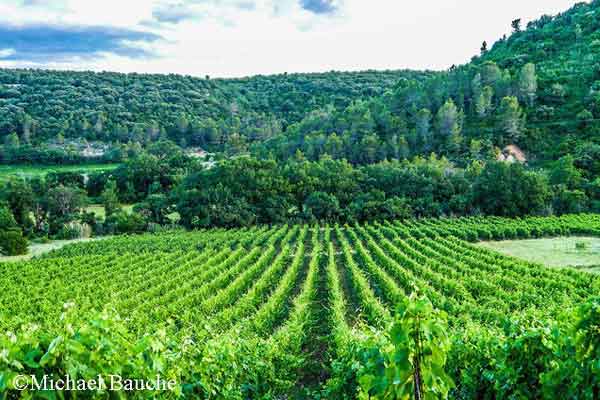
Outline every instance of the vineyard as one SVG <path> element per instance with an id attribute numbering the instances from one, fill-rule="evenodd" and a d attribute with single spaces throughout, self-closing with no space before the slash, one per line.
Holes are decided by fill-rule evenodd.
<path id="1" fill-rule="evenodd" d="M 17 374 L 92 377 L 102 373 L 141 377 L 166 376 L 179 382 L 175 392 L 157 394 L 166 398 L 409 398 L 415 394 L 415 359 L 423 363 L 418 367 L 424 398 L 552 398 L 600 399 L 600 276 L 569 269 L 554 269 L 508 257 L 471 244 L 476 241 L 577 235 L 600 236 L 600 215 L 510 219 L 488 217 L 386 222 L 347 226 L 263 226 L 234 230 L 212 230 L 125 237 L 69 246 L 28 262 L 0 264 L 0 399 L 19 396 L 11 382 Z M 413 321 L 424 324 L 413 349 Z M 19 394 L 47 398 L 35 392 Z"/>

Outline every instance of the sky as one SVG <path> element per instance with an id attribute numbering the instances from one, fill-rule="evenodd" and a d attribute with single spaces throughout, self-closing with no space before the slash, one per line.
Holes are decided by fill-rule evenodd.
<path id="1" fill-rule="evenodd" d="M 235 0 L 0 0 L 0 67 L 17 67 L 150 73 L 173 73 L 197 76 L 236 77 L 278 73 L 400 69 L 443 70 L 455 64 L 462 64 L 478 53 L 484 40 L 491 44 L 511 30 L 510 26 L 512 19 L 521 18 L 524 24 L 545 14 L 554 15 L 576 4 L 571 0 Z"/>

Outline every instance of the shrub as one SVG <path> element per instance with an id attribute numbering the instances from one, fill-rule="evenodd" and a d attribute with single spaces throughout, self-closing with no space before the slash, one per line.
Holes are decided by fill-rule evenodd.
<path id="1" fill-rule="evenodd" d="M 18 226 L 13 215 L 10 210 L 6 207 L 0 205 L 0 230 L 7 230 L 12 228 L 16 228 Z"/>
<path id="2" fill-rule="evenodd" d="M 0 231 L 0 253 L 4 255 L 10 256 L 21 255 L 27 254 L 28 250 L 28 242 L 19 229 L 11 229 L 4 231 Z"/>
<path id="3" fill-rule="evenodd" d="M 130 214 L 122 211 L 114 214 L 106 218 L 105 227 L 106 233 L 114 234 L 141 233 L 147 230 L 147 221 L 140 215 L 136 213 Z"/>
<path id="4" fill-rule="evenodd" d="M 516 233 L 518 238 L 525 239 L 532 237 L 530 232 L 526 227 L 522 226 L 518 226 L 516 229 Z"/>
<path id="5" fill-rule="evenodd" d="M 64 225 L 57 234 L 55 238 L 62 240 L 70 240 L 83 238 L 87 238 L 91 237 L 92 233 L 92 229 L 88 224 L 75 222 L 71 222 Z"/>

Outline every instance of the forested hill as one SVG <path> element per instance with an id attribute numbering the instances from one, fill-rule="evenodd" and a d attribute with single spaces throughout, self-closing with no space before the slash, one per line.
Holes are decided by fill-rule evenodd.
<path id="1" fill-rule="evenodd" d="M 346 159 L 355 164 L 369 164 L 387 159 L 410 159 L 435 152 L 464 167 L 475 160 L 495 159 L 507 145 L 518 145 L 530 165 L 542 165 L 566 155 L 574 155 L 577 166 L 590 176 L 600 173 L 600 83 L 600 1 L 578 4 L 558 16 L 544 16 L 524 27 L 518 19 L 512 22 L 513 33 L 492 45 L 482 44 L 481 53 L 463 66 L 454 66 L 445 72 L 375 71 L 351 73 L 291 74 L 233 79 L 196 78 L 183 76 L 24 70 L 0 70 L 0 138 L 4 145 L 0 150 L 0 161 L 40 159 L 40 155 L 30 149 L 69 142 L 69 138 L 83 138 L 89 141 L 148 144 L 158 139 L 170 139 L 182 146 L 199 146 L 209 150 L 237 154 L 251 152 L 258 156 L 286 160 L 300 153 L 309 160 L 317 160 L 326 154 L 335 159 Z"/>
<path id="2" fill-rule="evenodd" d="M 287 158 L 299 150 L 313 160 L 325 153 L 359 163 L 371 163 L 387 158 L 401 158 L 434 152 L 445 155 L 464 166 L 474 159 L 496 158 L 499 151 L 509 144 L 516 144 L 524 150 L 530 163 L 542 163 L 569 154 L 575 154 L 584 170 L 599 169 L 592 161 L 600 159 L 600 9 L 600 1 L 579 4 L 557 16 L 544 16 L 524 27 L 518 19 L 512 22 L 513 34 L 500 40 L 492 46 L 483 42 L 481 53 L 464 66 L 455 66 L 424 81 L 405 79 L 394 90 L 380 97 L 356 103 L 345 109 L 328 109 L 309 115 L 300 123 L 289 128 L 285 136 L 273 139 L 257 149 L 261 153 Z"/>
<path id="3" fill-rule="evenodd" d="M 405 71 L 358 72 L 354 73 L 288 74 L 273 76 L 259 76 L 242 79 L 215 79 L 173 75 L 157 75 L 0 69 L 0 137 L 7 145 L 22 144 L 40 144 L 57 138 L 83 138 L 90 140 L 146 143 L 165 136 L 183 145 L 217 147 L 223 145 L 250 142 L 279 134 L 286 126 L 299 120 L 313 110 L 330 105 L 343 109 L 356 99 L 378 96 L 390 89 L 402 78 L 422 80 L 433 74 Z"/>
<path id="4" fill-rule="evenodd" d="M 579 3 L 569 10 L 554 17 L 546 15 L 528 24 L 523 30 L 519 20 L 512 21 L 515 32 L 509 37 L 499 41 L 487 52 L 475 61 L 475 65 L 483 65 L 487 62 L 496 62 L 500 68 L 505 68 L 515 77 L 527 63 L 535 64 L 538 90 L 533 107 L 527 109 L 527 127 L 532 134 L 528 144 L 532 149 L 550 152 L 555 156 L 574 151 L 576 147 L 588 142 L 600 143 L 600 136 L 598 123 L 600 118 L 600 1 L 595 0 L 590 3 Z"/>

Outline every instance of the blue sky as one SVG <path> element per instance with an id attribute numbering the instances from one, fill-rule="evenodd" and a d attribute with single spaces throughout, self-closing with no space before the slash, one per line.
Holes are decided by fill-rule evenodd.
<path id="1" fill-rule="evenodd" d="M 334 70 L 395 69 L 405 68 L 441 70 L 465 62 L 478 52 L 483 39 L 491 43 L 509 31 L 511 19 L 522 18 L 525 23 L 544 14 L 557 14 L 576 3 L 571 0 L 412 0 L 127 0 L 0 0 L 0 67 L 23 67 L 130 72 L 177 73 L 199 76 L 230 77 L 288 72 L 314 72 Z"/>

